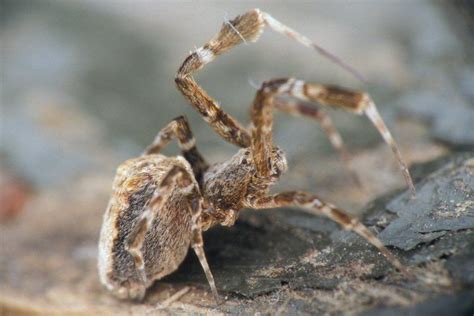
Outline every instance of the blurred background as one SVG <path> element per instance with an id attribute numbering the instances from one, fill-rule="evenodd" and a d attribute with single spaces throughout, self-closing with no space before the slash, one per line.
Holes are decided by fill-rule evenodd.
<path id="1" fill-rule="evenodd" d="M 419 119 L 433 126 L 433 136 L 452 145 L 466 145 L 474 136 L 468 131 L 473 115 L 460 115 L 460 110 L 472 111 L 473 85 L 472 47 L 468 8 L 421 1 L 368 1 L 348 2 L 340 1 L 298 2 L 202 2 L 198 4 L 148 1 L 21 1 L 3 1 L 2 28 L 2 143 L 1 156 L 6 166 L 33 186 L 41 188 L 69 183 L 73 177 L 96 168 L 100 172 L 112 172 L 117 163 L 140 152 L 153 138 L 156 132 L 177 115 L 187 114 L 198 140 L 198 145 L 211 162 L 220 161 L 235 152 L 235 148 L 219 139 L 178 92 L 173 81 L 177 69 L 189 51 L 200 46 L 213 36 L 224 21 L 255 7 L 265 10 L 340 57 L 364 75 L 369 82 L 366 86 L 337 66 L 312 51 L 268 30 L 257 43 L 241 46 L 213 62 L 197 75 L 198 80 L 227 111 L 246 125 L 248 121 L 248 109 L 255 93 L 254 85 L 274 77 L 291 76 L 317 82 L 334 84 L 370 91 L 401 146 L 415 146 L 419 140 L 395 125 L 400 118 Z M 276 140 L 287 152 L 292 166 L 307 162 L 313 169 L 320 169 L 321 157 L 334 154 L 317 124 L 308 120 L 279 115 L 275 126 Z M 352 152 L 356 153 L 381 141 L 366 119 L 346 113 L 332 113 L 339 129 Z M 405 136 L 409 138 L 410 144 L 405 144 Z"/>
<path id="2" fill-rule="evenodd" d="M 201 46 L 217 32 L 224 21 L 257 7 L 310 38 L 354 67 L 367 78 L 368 84 L 361 83 L 344 70 L 312 51 L 268 29 L 257 43 L 240 46 L 221 57 L 197 74 L 197 81 L 232 115 L 244 124 L 249 122 L 248 109 L 256 90 L 253 85 L 271 78 L 292 76 L 306 80 L 369 91 L 410 164 L 427 161 L 450 152 L 472 148 L 474 141 L 474 113 L 473 14 L 471 1 L 290 1 L 194 2 L 103 0 L 48 1 L 2 0 L 1 5 L 1 113 L 0 182 L 2 233 L 2 249 L 0 277 L 4 293 L 21 289 L 26 272 L 33 292 L 45 288 L 45 275 L 53 275 L 56 268 L 68 264 L 74 267 L 61 284 L 63 290 L 71 281 L 96 287 L 95 262 L 97 237 L 116 166 L 124 160 L 137 155 L 166 123 L 180 114 L 187 114 L 201 151 L 210 162 L 223 161 L 235 152 L 236 148 L 222 141 L 186 102 L 174 86 L 175 73 L 189 51 Z M 318 193 L 328 200 L 355 212 L 376 196 L 405 185 L 392 156 L 366 118 L 329 110 L 353 157 L 353 163 L 365 187 L 355 188 L 318 125 L 306 119 L 276 114 L 275 140 L 288 154 L 290 170 L 278 188 L 303 189 Z M 41 251 L 45 265 L 31 272 L 27 265 L 35 257 Z M 177 147 L 173 144 L 165 153 L 176 154 Z M 15 265 L 6 258 L 22 257 Z M 48 294 L 53 298 L 55 294 L 49 283 Z M 33 252 L 17 254 L 25 247 Z M 85 269 L 91 276 L 83 278 Z"/>

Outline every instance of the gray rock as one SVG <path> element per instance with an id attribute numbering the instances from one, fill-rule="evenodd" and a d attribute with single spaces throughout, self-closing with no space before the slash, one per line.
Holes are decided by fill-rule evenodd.
<path id="1" fill-rule="evenodd" d="M 438 315 L 449 315 L 453 316 L 460 315 L 472 315 L 474 311 L 474 300 L 472 299 L 474 295 L 474 291 L 465 291 L 458 294 L 441 295 L 408 308 L 381 308 L 362 314 L 366 316 L 387 316 L 406 315 L 410 316 L 415 315 L 420 316 L 427 315 L 425 316 Z"/>
<path id="2" fill-rule="evenodd" d="M 403 95 L 397 103 L 402 115 L 414 117 L 427 122 L 431 124 L 431 134 L 434 139 L 448 144 L 454 147 L 463 147 L 472 148 L 474 145 L 474 134 L 472 131 L 474 124 L 474 108 L 466 103 L 462 97 L 461 97 L 448 89 L 442 92 L 428 91 L 418 91 Z"/>
<path id="3" fill-rule="evenodd" d="M 448 231 L 453 231 L 474 228 L 474 179 L 472 175 L 474 171 L 474 158 L 470 157 L 462 161 L 456 161 L 449 163 L 439 170 L 431 174 L 417 185 L 417 199 L 411 199 L 406 191 L 386 205 L 388 210 L 398 215 L 397 219 L 393 221 L 378 235 L 386 245 L 392 245 L 405 250 L 410 250 L 420 244 L 429 242 L 442 236 Z"/>

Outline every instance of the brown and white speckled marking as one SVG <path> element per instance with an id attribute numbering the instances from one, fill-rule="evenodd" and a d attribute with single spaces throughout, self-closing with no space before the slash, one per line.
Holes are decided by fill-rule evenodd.
<path id="1" fill-rule="evenodd" d="M 377 111 L 374 103 L 367 93 L 347 89 L 335 86 L 309 83 L 291 78 L 287 79 L 274 79 L 264 83 L 266 91 L 259 91 L 253 104 L 260 98 L 262 103 L 267 105 L 261 111 L 266 123 L 258 126 L 254 123 L 254 131 L 249 131 L 229 115 L 197 84 L 192 75 L 219 56 L 242 42 L 256 42 L 263 31 L 265 26 L 296 41 L 305 46 L 315 49 L 322 54 L 345 68 L 356 76 L 360 77 L 358 73 L 335 57 L 331 55 L 307 38 L 277 20 L 267 13 L 255 9 L 224 23 L 218 34 L 203 46 L 197 49 L 188 56 L 179 69 L 175 80 L 178 88 L 188 100 L 219 135 L 229 142 L 243 148 L 251 146 L 260 148 L 256 152 L 259 172 L 267 173 L 269 169 L 268 164 L 268 152 L 271 147 L 271 109 L 274 96 L 287 94 L 296 98 L 346 110 L 358 114 L 365 113 L 381 134 L 384 140 L 391 148 L 396 158 L 406 182 L 412 193 L 412 197 L 416 194 L 414 186 L 405 163 L 394 140 Z M 340 138 L 335 133 L 331 133 L 332 143 L 340 147 Z M 262 99 L 258 94 L 263 92 L 269 94 L 268 98 Z M 253 137 L 251 133 L 262 133 L 262 137 Z M 347 166 L 348 156 L 341 150 Z M 251 120 L 256 120 L 254 111 Z M 279 87 L 271 87 L 275 84 Z"/>
<path id="2" fill-rule="evenodd" d="M 410 189 L 414 192 L 411 178 L 392 137 L 382 120 L 373 102 L 367 94 L 338 87 L 305 82 L 291 78 L 276 79 L 265 82 L 258 91 L 251 109 L 252 123 L 249 131 L 227 114 L 192 78 L 193 73 L 239 43 L 257 41 L 265 25 L 303 44 L 314 48 L 321 52 L 320 48 L 306 38 L 282 24 L 267 14 L 256 9 L 225 23 L 218 34 L 206 44 L 189 55 L 180 68 L 176 77 L 178 88 L 216 132 L 226 140 L 242 148 L 228 161 L 209 166 L 197 150 L 195 141 L 188 123 L 184 117 L 178 117 L 160 131 L 153 142 L 140 157 L 128 160 L 119 166 L 113 185 L 112 195 L 105 213 L 99 243 L 99 273 L 101 282 L 118 297 L 140 299 L 153 282 L 175 271 L 184 258 L 189 248 L 194 250 L 205 273 L 213 294 L 218 301 L 218 292 L 204 252 L 202 232 L 217 224 L 227 226 L 233 225 L 241 209 L 247 207 L 258 209 L 288 206 L 298 206 L 313 214 L 323 214 L 346 228 L 353 230 L 379 249 L 396 268 L 408 274 L 407 270 L 362 223 L 329 203 L 323 201 L 313 194 L 302 192 L 284 192 L 270 195 L 270 189 L 288 168 L 284 152 L 272 143 L 273 107 L 288 113 L 306 116 L 319 120 L 335 148 L 342 151 L 342 140 L 332 125 L 329 117 L 318 110 L 300 103 L 282 103 L 278 96 L 283 95 L 331 106 L 360 114 L 365 113 L 373 123 L 394 152 Z M 184 157 L 167 157 L 158 153 L 175 137 Z"/>
<path id="3" fill-rule="evenodd" d="M 204 45 L 188 55 L 179 69 L 175 79 L 178 88 L 188 100 L 198 111 L 203 117 L 206 122 L 210 124 L 217 133 L 227 141 L 241 147 L 248 147 L 250 144 L 250 133 L 232 117 L 224 112 L 214 99 L 213 99 L 197 84 L 192 75 L 214 60 L 218 56 L 228 51 L 235 46 L 243 42 L 247 43 L 257 41 L 266 26 L 283 35 L 295 40 L 300 43 L 306 46 L 314 49 L 321 54 L 344 68 L 361 80 L 364 80 L 360 74 L 337 58 L 307 38 L 293 30 L 277 20 L 267 13 L 263 12 L 258 9 L 254 9 L 230 21 L 226 21 L 222 26 L 218 34 Z M 228 128 L 218 128 L 223 125 Z"/>
<path id="4" fill-rule="evenodd" d="M 188 162 L 182 157 L 170 158 L 157 154 L 152 154 L 128 160 L 119 167 L 114 181 L 112 197 L 104 217 L 99 244 L 99 273 L 101 281 L 120 298 L 141 299 L 152 282 L 174 271 L 184 258 L 191 242 L 191 221 L 192 215 L 189 210 L 189 201 L 199 196 L 199 189 L 191 168 Z M 179 167 L 179 173 L 175 172 Z"/>
<path id="5" fill-rule="evenodd" d="M 272 144 L 271 136 L 271 132 L 273 121 L 272 114 L 273 98 L 286 94 L 302 100 L 317 102 L 324 105 L 333 106 L 358 114 L 365 113 L 373 123 L 382 136 L 386 143 L 390 146 L 394 153 L 406 182 L 414 196 L 416 192 L 412 181 L 405 163 L 402 158 L 397 146 L 394 140 L 379 114 L 374 103 L 366 93 L 354 91 L 334 86 L 322 85 L 314 83 L 307 83 L 301 80 L 297 80 L 293 78 L 283 78 L 279 79 L 275 79 L 264 82 L 258 91 L 254 101 L 251 114 L 252 118 L 252 145 L 256 158 L 257 168 L 262 176 L 268 175 L 269 170 L 268 159 Z M 329 134 L 336 146 L 340 148 L 340 137 L 332 131 Z"/>

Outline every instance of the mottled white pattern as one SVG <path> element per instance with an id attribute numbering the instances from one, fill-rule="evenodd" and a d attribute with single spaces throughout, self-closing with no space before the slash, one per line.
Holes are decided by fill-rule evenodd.
<path id="1" fill-rule="evenodd" d="M 293 82 L 293 86 L 291 90 L 290 94 L 295 97 L 302 100 L 308 100 L 307 96 L 304 93 L 304 85 L 305 85 L 304 81 L 300 80 L 296 80 Z"/>
<path id="2" fill-rule="evenodd" d="M 207 64 L 211 62 L 215 59 L 215 55 L 214 54 L 211 50 L 200 47 L 195 51 L 200 60 L 203 64 Z"/>

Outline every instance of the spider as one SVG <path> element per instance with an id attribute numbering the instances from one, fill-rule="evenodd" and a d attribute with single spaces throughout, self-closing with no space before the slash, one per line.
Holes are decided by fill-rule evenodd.
<path id="1" fill-rule="evenodd" d="M 334 146 L 347 161 L 342 141 L 327 115 L 320 109 L 299 101 L 308 101 L 345 110 L 357 114 L 366 114 L 392 149 L 411 192 L 416 193 L 408 170 L 394 140 L 379 114 L 373 101 L 367 93 L 348 90 L 339 87 L 306 82 L 292 78 L 275 79 L 264 82 L 258 90 L 251 106 L 251 123 L 249 128 L 245 128 L 223 110 L 194 80 L 193 74 L 222 54 L 240 43 L 256 41 L 266 26 L 307 46 L 314 48 L 327 56 L 332 57 L 309 40 L 275 19 L 267 13 L 255 9 L 223 24 L 219 33 L 203 46 L 190 53 L 178 70 L 175 81 L 179 90 L 210 126 L 225 140 L 239 147 L 239 151 L 226 162 L 209 165 L 199 152 L 188 122 L 184 115 L 174 119 L 159 132 L 154 140 L 139 157 L 128 160 L 119 166 L 113 185 L 113 192 L 104 216 L 99 243 L 99 274 L 102 283 L 120 298 L 142 299 L 148 287 L 155 281 L 175 271 L 184 259 L 190 246 L 196 254 L 204 271 L 214 297 L 219 300 L 218 292 L 204 252 L 202 232 L 215 225 L 233 226 L 241 208 L 264 209 L 296 206 L 312 214 L 325 215 L 345 228 L 356 232 L 377 248 L 399 270 L 407 274 L 407 270 L 400 262 L 381 242 L 378 238 L 357 219 L 311 193 L 293 191 L 271 194 L 270 189 L 287 169 L 287 162 L 283 151 L 272 143 L 272 110 L 277 109 L 290 114 L 304 116 L 318 120 Z M 182 152 L 182 156 L 168 157 L 158 153 L 175 138 Z M 281 96 L 289 96 L 298 101 L 285 100 Z"/>

